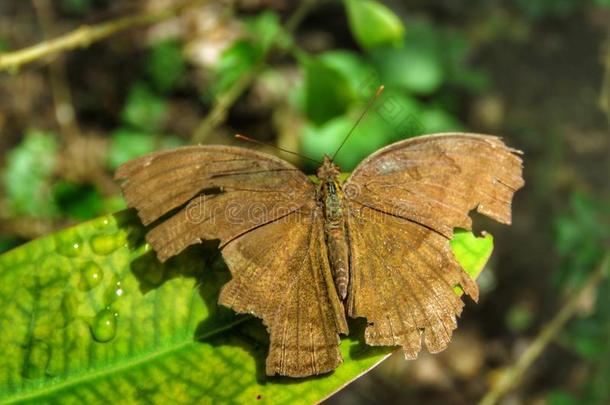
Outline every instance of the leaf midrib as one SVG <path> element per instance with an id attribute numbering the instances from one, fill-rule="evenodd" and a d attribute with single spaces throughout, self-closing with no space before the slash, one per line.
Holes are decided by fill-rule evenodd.
<path id="1" fill-rule="evenodd" d="M 225 325 L 219 327 L 199 336 L 161 348 L 161 350 L 154 351 L 138 356 L 131 357 L 129 362 L 113 364 L 106 368 L 99 369 L 89 372 L 85 372 L 79 375 L 60 377 L 65 380 L 53 385 L 51 380 L 45 385 L 29 390 L 24 390 L 11 397 L 0 398 L 0 404 L 9 404 L 32 399 L 46 395 L 66 388 L 84 383 L 113 374 L 122 372 L 161 358 L 167 355 L 181 350 L 192 344 L 196 344 L 199 340 L 211 338 L 228 330 L 241 323 L 245 322 L 250 317 L 241 317 Z"/>

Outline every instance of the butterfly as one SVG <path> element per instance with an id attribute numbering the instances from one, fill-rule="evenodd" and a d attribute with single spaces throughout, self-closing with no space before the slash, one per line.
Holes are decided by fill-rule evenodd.
<path id="1" fill-rule="evenodd" d="M 261 317 L 271 337 L 265 373 L 302 377 L 330 372 L 343 361 L 339 349 L 340 335 L 349 334 L 347 318 L 366 318 L 365 340 L 368 345 L 401 346 L 406 359 L 416 359 L 423 341 L 431 354 L 446 349 L 465 303 L 453 291 L 458 284 L 471 299 L 478 300 L 478 286 L 457 263 L 450 246 L 454 228 L 471 229 L 470 211 L 475 210 L 502 223 L 511 224 L 511 201 L 516 190 L 523 186 L 521 152 L 506 146 L 498 137 L 463 133 L 444 133 L 406 139 L 382 148 L 361 162 L 345 181 L 341 181 L 340 170 L 327 155 L 316 173 L 315 182 L 291 164 L 275 156 L 244 148 L 218 145 L 190 146 L 157 152 L 129 161 L 118 168 L 115 177 L 121 180 L 123 193 L 129 207 L 134 207 L 144 225 L 154 225 L 145 236 L 161 262 L 204 240 L 219 240 L 219 248 L 233 278 L 221 288 L 219 303 L 239 312 Z"/>

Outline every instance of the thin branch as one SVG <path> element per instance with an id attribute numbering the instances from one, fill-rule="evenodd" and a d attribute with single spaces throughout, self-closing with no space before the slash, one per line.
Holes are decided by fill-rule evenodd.
<path id="1" fill-rule="evenodd" d="M 227 114 L 231 107 L 250 85 L 263 67 L 267 54 L 263 54 L 259 62 L 254 65 L 249 71 L 245 73 L 237 80 L 232 85 L 229 89 L 218 97 L 211 110 L 201 122 L 193 134 L 192 139 L 192 143 L 199 143 L 204 142 L 207 137 L 226 120 Z M 304 0 L 299 3 L 297 8 L 289 18 L 284 26 L 284 32 L 291 35 L 314 6 L 317 0 Z M 273 48 L 274 43 L 268 49 Z"/>
<path id="2" fill-rule="evenodd" d="M 602 110 L 606 115 L 609 126 L 610 124 L 610 35 L 606 41 L 605 48 L 605 54 L 602 63 L 605 68 L 604 78 L 603 80 L 601 92 L 599 98 L 599 105 Z"/>
<path id="3" fill-rule="evenodd" d="M 76 141 L 80 136 L 80 129 L 76 119 L 76 115 L 72 100 L 72 96 L 66 73 L 65 60 L 61 55 L 49 64 L 49 77 L 54 104 L 55 116 L 62 135 L 66 144 Z M 50 0 L 33 0 L 34 8 L 45 40 L 53 35 L 50 34 L 54 31 L 54 22 L 55 18 Z"/>
<path id="4" fill-rule="evenodd" d="M 0 71 L 16 72 L 20 67 L 49 55 L 74 49 L 88 46 L 92 43 L 99 41 L 119 32 L 135 27 L 147 25 L 168 19 L 195 5 L 201 4 L 203 0 L 190 0 L 160 11 L 145 12 L 123 17 L 100 24 L 81 27 L 73 31 L 50 40 L 43 41 L 35 45 L 17 51 L 0 54 Z"/>
<path id="5" fill-rule="evenodd" d="M 501 398 L 518 385 L 529 368 L 539 357 L 546 348 L 554 339 L 567 323 L 576 313 L 585 295 L 593 289 L 597 287 L 610 271 L 610 252 L 604 258 L 598 267 L 589 277 L 587 281 L 577 294 L 573 295 L 565 304 L 551 321 L 545 325 L 533 342 L 529 345 L 525 351 L 513 366 L 512 366 L 501 375 L 500 379 L 482 399 L 478 405 L 495 405 Z"/>

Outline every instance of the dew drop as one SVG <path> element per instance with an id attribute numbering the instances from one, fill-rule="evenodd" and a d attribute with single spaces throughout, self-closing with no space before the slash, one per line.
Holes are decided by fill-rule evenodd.
<path id="1" fill-rule="evenodd" d="M 75 257 L 81 254 L 83 249 L 83 244 L 82 240 L 79 236 L 75 235 L 66 234 L 62 234 L 56 237 L 56 248 L 59 253 L 64 256 L 71 257 Z"/>
<path id="2" fill-rule="evenodd" d="M 90 244 L 93 251 L 94 252 L 99 255 L 107 255 L 113 252 L 124 245 L 124 239 L 121 235 L 115 234 L 99 234 L 92 237 L 90 241 Z"/>
<path id="3" fill-rule="evenodd" d="M 116 284 L 116 288 L 115 292 L 116 296 L 120 297 L 121 296 L 124 294 L 124 291 L 121 285 L 121 283 L 119 280 Z"/>
<path id="4" fill-rule="evenodd" d="M 88 291 L 99 285 L 102 279 L 104 274 L 102 269 L 95 262 L 87 261 L 80 269 L 80 278 L 78 286 L 82 291 Z"/>
<path id="5" fill-rule="evenodd" d="M 113 275 L 104 292 L 103 298 L 106 305 L 109 305 L 116 301 L 119 298 L 125 295 L 126 291 L 123 283 L 114 275 Z"/>
<path id="6" fill-rule="evenodd" d="M 101 230 L 108 227 L 108 226 L 110 222 L 108 218 L 109 217 L 105 217 L 101 218 L 90 223 L 94 226 L 93 227 L 99 230 Z"/>
<path id="7" fill-rule="evenodd" d="M 112 311 L 107 307 L 96 314 L 91 324 L 90 329 L 93 338 L 98 342 L 103 343 L 111 341 L 116 335 L 118 313 Z"/>

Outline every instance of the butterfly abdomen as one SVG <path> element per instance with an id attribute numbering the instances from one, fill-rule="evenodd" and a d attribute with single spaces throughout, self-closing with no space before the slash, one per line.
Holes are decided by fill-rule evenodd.
<path id="1" fill-rule="evenodd" d="M 325 218 L 325 234 L 327 247 L 335 285 L 339 297 L 343 300 L 346 298 L 349 279 L 348 254 L 349 254 L 346 234 L 345 221 L 342 208 L 342 193 L 338 182 L 333 179 L 330 179 L 322 183 L 322 187 L 321 191 L 324 208 Z"/>

